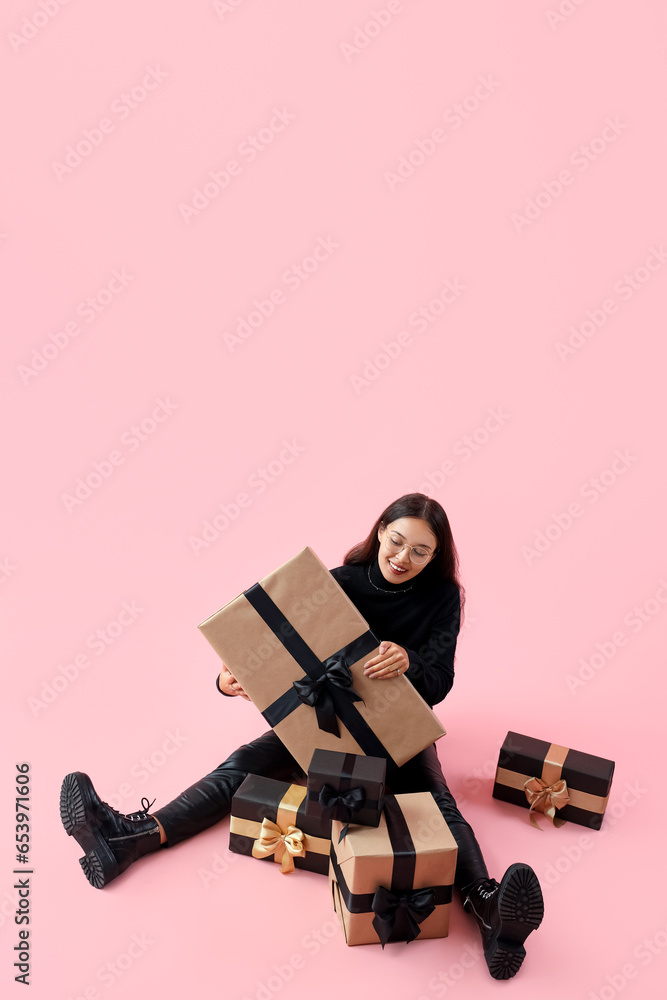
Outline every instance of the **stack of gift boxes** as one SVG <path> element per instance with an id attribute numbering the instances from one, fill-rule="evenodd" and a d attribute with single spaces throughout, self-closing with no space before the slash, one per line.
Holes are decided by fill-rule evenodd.
<path id="1" fill-rule="evenodd" d="M 378 651 L 379 640 L 312 549 L 307 548 L 198 626 L 305 773 L 308 784 L 292 784 L 250 773 L 233 797 L 230 821 L 230 850 L 253 858 L 277 863 L 284 874 L 304 869 L 328 876 L 332 901 L 349 945 L 447 937 L 458 846 L 430 791 L 392 795 L 385 792 L 386 761 L 401 766 L 445 733 L 439 721 L 405 676 L 381 684 L 363 675 L 363 664 Z M 528 808 L 531 822 L 538 811 L 553 820 L 558 809 L 564 818 L 599 829 L 611 784 L 614 763 L 510 732 L 502 747 L 493 795 Z"/>
<path id="2" fill-rule="evenodd" d="M 308 772 L 307 787 L 249 774 L 233 797 L 230 824 L 230 850 L 256 858 L 276 861 L 284 874 L 300 868 L 329 876 L 332 900 L 349 945 L 447 936 L 457 851 L 456 844 L 430 792 L 385 796 L 385 759 L 332 751 L 315 750 Z"/>

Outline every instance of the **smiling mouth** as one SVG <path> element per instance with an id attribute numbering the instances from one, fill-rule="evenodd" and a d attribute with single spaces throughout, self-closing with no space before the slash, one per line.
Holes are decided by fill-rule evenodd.
<path id="1" fill-rule="evenodd" d="M 388 560 L 391 570 L 397 575 L 401 575 L 407 571 L 406 569 L 399 567 L 390 560 Z"/>

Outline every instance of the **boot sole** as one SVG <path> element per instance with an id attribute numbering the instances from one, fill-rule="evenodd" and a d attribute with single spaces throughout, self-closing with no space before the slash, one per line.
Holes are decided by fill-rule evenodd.
<path id="1" fill-rule="evenodd" d="M 497 980 L 503 980 L 511 978 L 519 971 L 526 954 L 523 945 L 499 939 L 495 940 L 485 952 L 485 957 L 491 976 Z"/>
<path id="2" fill-rule="evenodd" d="M 497 937 L 486 950 L 485 956 L 491 975 L 497 979 L 508 979 L 515 975 L 522 963 L 526 953 L 523 943 L 531 932 L 539 927 L 544 915 L 544 907 L 543 898 L 538 879 L 530 867 L 521 863 L 510 866 L 500 884 L 498 907 L 501 923 Z"/>
<path id="3" fill-rule="evenodd" d="M 97 828 L 91 824 L 88 818 L 88 810 L 92 805 L 94 793 L 92 783 L 86 774 L 75 772 L 66 776 L 62 783 L 60 797 L 60 816 L 66 833 L 74 838 L 86 854 L 79 862 L 90 884 L 97 888 L 102 888 L 119 874 L 119 866 L 111 850 Z"/>

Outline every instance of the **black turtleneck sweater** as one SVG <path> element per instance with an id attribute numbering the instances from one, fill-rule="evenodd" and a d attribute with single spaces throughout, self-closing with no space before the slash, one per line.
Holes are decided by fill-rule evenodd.
<path id="1" fill-rule="evenodd" d="M 392 584 L 384 580 L 376 558 L 372 564 L 346 565 L 331 570 L 332 575 L 363 616 L 378 639 L 392 641 L 405 648 L 411 662 L 406 675 L 428 704 L 432 706 L 443 700 L 453 685 L 456 642 L 460 626 L 460 599 L 458 587 L 453 582 L 439 580 L 434 573 L 435 568 L 430 564 L 409 582 Z"/>
<path id="2" fill-rule="evenodd" d="M 379 641 L 392 641 L 405 648 L 409 658 L 410 665 L 405 675 L 429 705 L 433 706 L 443 700 L 453 685 L 455 652 L 460 623 L 460 599 L 458 587 L 452 581 L 443 581 L 436 576 L 434 566 L 430 564 L 409 582 L 392 584 L 384 580 L 376 558 L 372 564 L 346 565 L 331 569 L 331 574 L 360 612 Z M 215 684 L 220 691 L 218 677 Z"/>

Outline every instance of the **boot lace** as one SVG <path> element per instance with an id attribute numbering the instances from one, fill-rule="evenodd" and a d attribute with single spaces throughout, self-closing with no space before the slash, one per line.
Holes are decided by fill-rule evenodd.
<path id="1" fill-rule="evenodd" d="M 148 811 L 152 806 L 156 800 L 149 801 L 146 797 L 142 797 L 140 801 L 142 807 L 141 812 L 126 814 L 121 813 L 107 803 L 103 803 L 109 811 L 118 819 L 123 819 L 132 818 L 143 815 L 147 817 Z"/>
<path id="2" fill-rule="evenodd" d="M 488 879 L 479 884 L 476 888 L 479 895 L 482 899 L 487 899 L 494 895 L 498 891 L 499 885 L 494 879 Z"/>
<path id="3" fill-rule="evenodd" d="M 491 926 L 486 921 L 475 905 L 475 900 L 489 900 L 497 891 L 500 885 L 493 879 L 487 879 L 479 882 L 470 887 L 463 904 L 465 909 L 472 912 L 479 921 L 484 929 L 491 930 Z"/>

